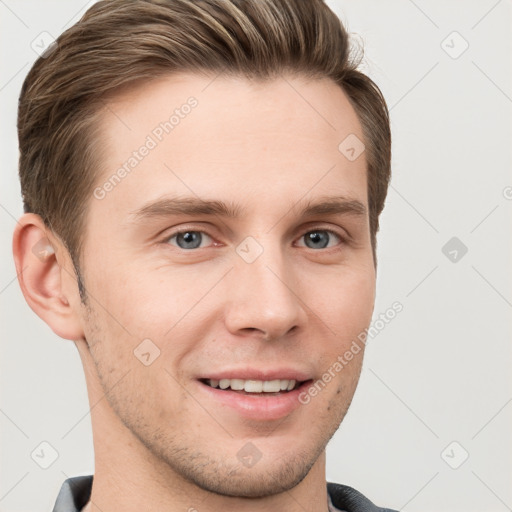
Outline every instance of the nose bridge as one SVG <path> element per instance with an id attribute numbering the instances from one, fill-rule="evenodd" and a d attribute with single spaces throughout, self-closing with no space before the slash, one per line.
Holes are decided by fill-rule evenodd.
<path id="1" fill-rule="evenodd" d="M 226 317 L 227 327 L 233 332 L 243 329 L 255 329 L 261 332 L 270 339 L 285 335 L 293 327 L 301 325 L 305 317 L 305 311 L 294 287 L 293 268 L 286 260 L 280 242 L 269 236 L 264 239 L 248 237 L 235 249 L 234 268 L 230 275 L 230 304 Z"/>

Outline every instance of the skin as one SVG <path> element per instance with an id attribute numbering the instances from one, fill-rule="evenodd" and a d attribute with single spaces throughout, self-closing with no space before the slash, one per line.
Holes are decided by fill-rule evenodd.
<path id="1" fill-rule="evenodd" d="M 340 196 L 361 202 L 368 210 L 365 154 L 350 162 L 337 147 L 351 133 L 363 139 L 360 123 L 343 90 L 327 79 L 310 81 L 289 76 L 257 84 L 240 78 L 186 74 L 165 77 L 126 91 L 110 99 L 100 117 L 103 149 L 99 186 L 142 145 L 153 129 L 192 95 L 199 103 L 104 199 L 90 198 L 81 264 L 81 270 L 87 294 L 86 305 L 81 302 L 69 255 L 56 234 L 48 230 L 36 214 L 23 215 L 14 235 L 14 254 L 22 290 L 31 308 L 61 337 L 75 341 L 83 363 L 90 402 L 95 454 L 95 476 L 89 508 L 93 511 L 253 511 L 327 511 L 325 447 L 344 417 L 356 388 L 363 357 L 363 349 L 306 405 L 301 405 L 284 418 L 265 421 L 243 418 L 237 411 L 209 400 L 197 379 L 200 374 L 246 365 L 260 368 L 297 367 L 318 380 L 371 321 L 375 296 L 375 272 L 367 214 L 318 214 L 306 220 L 299 215 L 305 202 Z M 202 214 L 136 218 L 133 213 L 154 200 L 177 195 L 228 202 L 245 210 L 236 219 Z M 249 235 L 258 241 L 264 252 L 250 265 L 239 256 L 235 248 Z M 143 339 L 151 339 L 161 354 L 147 367 L 133 353 Z M 175 234 L 180 229 L 204 233 L 199 248 L 181 250 Z M 243 466 L 236 454 L 249 441 L 263 454 L 254 467 Z M 56 253 L 38 259 L 31 249 L 45 235 Z M 314 231 L 329 245 L 306 246 L 306 234 Z"/>

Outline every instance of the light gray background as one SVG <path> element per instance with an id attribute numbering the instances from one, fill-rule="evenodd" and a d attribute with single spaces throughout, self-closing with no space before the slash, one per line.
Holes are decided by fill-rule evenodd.
<path id="1" fill-rule="evenodd" d="M 349 414 L 328 447 L 327 480 L 352 485 L 380 504 L 406 511 L 512 511 L 512 359 L 510 346 L 512 295 L 510 266 L 512 251 L 510 218 L 512 209 L 511 142 L 512 83 L 511 76 L 511 1 L 380 0 L 329 1 L 330 5 L 365 45 L 365 70 L 381 87 L 391 110 L 393 137 L 393 178 L 379 236 L 378 294 L 375 317 L 399 300 L 405 309 L 369 343 L 361 381 Z M 80 360 L 72 342 L 59 339 L 27 306 L 17 284 L 10 250 L 12 232 L 22 209 L 17 174 L 16 106 L 21 84 L 36 56 L 30 44 L 44 30 L 56 36 L 82 13 L 85 1 L 0 1 L 1 231 L 1 395 L 0 410 L 1 446 L 0 511 L 50 511 L 62 481 L 69 476 L 93 473 L 94 461 L 88 404 Z M 60 455 L 47 470 L 37 466 L 30 454 L 43 440 L 50 443 Z M 454 236 L 467 246 L 469 252 L 453 263 L 441 249 Z M 455 59 L 466 42 L 470 47 Z"/>

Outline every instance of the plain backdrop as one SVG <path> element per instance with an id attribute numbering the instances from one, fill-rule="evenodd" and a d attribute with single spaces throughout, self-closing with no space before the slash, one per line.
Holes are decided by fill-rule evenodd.
<path id="1" fill-rule="evenodd" d="M 327 479 L 356 487 L 378 504 L 406 511 L 503 511 L 512 509 L 512 423 L 511 320 L 512 202 L 511 148 L 512 91 L 511 68 L 511 1 L 403 0 L 328 1 L 366 52 L 363 69 L 380 85 L 390 107 L 393 136 L 393 177 L 378 239 L 378 282 L 375 318 L 398 300 L 404 309 L 369 342 L 360 384 L 349 412 L 328 448 Z M 36 58 L 32 42 L 44 31 L 55 37 L 79 18 L 87 4 L 81 0 L 56 1 L 0 0 L 0 103 L 1 181 L 0 192 L 1 250 L 0 297 L 1 304 L 0 423 L 1 433 L 0 510 L 12 512 L 49 512 L 65 477 L 93 473 L 94 463 L 89 411 L 81 363 L 73 343 L 58 338 L 27 306 L 18 286 L 11 253 L 11 235 L 22 208 L 17 172 L 16 107 L 22 81 Z M 30 455 L 50 443 L 59 457 L 45 470 Z"/>

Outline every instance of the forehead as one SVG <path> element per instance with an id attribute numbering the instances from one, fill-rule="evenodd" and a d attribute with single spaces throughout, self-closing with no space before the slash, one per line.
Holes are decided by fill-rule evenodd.
<path id="1" fill-rule="evenodd" d="M 100 120 L 104 157 L 97 185 L 102 186 L 113 176 L 115 185 L 109 188 L 109 202 L 136 203 L 163 193 L 194 195 L 210 199 L 213 192 L 221 190 L 243 202 L 296 200 L 308 194 L 324 195 L 331 193 L 358 198 L 362 202 L 366 202 L 366 160 L 364 151 L 357 159 L 350 159 L 342 152 L 344 141 L 352 138 L 362 144 L 363 136 L 358 118 L 346 95 L 338 85 L 327 79 L 306 80 L 300 77 L 284 76 L 265 81 L 252 81 L 239 77 L 182 74 L 162 77 L 149 83 L 140 84 L 110 98 L 103 109 Z M 121 179 L 115 178 L 116 173 L 122 175 Z"/>

